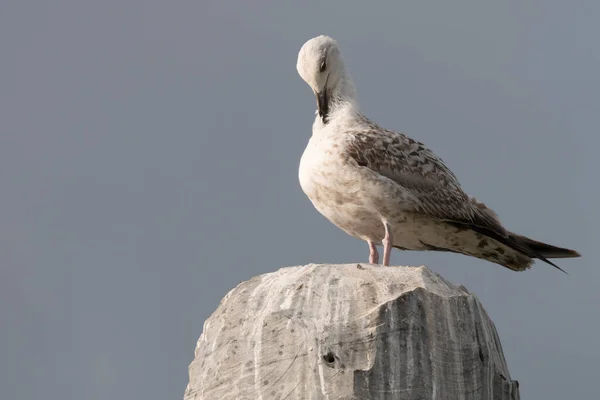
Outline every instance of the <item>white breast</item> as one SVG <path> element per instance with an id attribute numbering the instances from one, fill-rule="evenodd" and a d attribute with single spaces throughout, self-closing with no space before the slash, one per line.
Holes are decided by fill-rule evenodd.
<path id="1" fill-rule="evenodd" d="M 312 136 L 301 158 L 299 168 L 299 178 L 300 184 L 305 194 L 310 197 L 310 195 L 315 189 L 314 181 L 319 179 L 318 172 L 323 161 L 323 154 L 321 150 L 315 142 L 316 137 Z"/>
<path id="2" fill-rule="evenodd" d="M 343 136 L 325 135 L 314 135 L 309 142 L 301 158 L 299 170 L 299 178 L 302 189 L 318 211 L 333 223 L 351 235 L 360 237 L 364 235 L 361 228 L 353 225 L 360 221 L 364 222 L 374 219 L 362 204 L 362 196 L 358 196 L 360 179 L 358 179 L 356 167 L 350 166 L 342 154 L 345 140 Z"/>
<path id="3" fill-rule="evenodd" d="M 344 144 L 339 139 L 330 135 L 320 134 L 312 136 L 301 158 L 299 169 L 299 176 L 300 184 L 304 192 L 313 202 L 322 200 L 323 195 L 331 195 L 335 192 L 342 189 L 339 186 L 345 179 L 344 173 L 345 169 L 342 165 L 342 158 L 340 152 L 340 147 Z M 324 189 L 327 193 L 323 193 Z"/>

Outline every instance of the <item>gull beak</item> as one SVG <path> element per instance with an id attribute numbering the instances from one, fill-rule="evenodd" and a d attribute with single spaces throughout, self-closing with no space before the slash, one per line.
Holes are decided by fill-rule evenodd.
<path id="1" fill-rule="evenodd" d="M 325 88 L 320 92 L 315 92 L 316 98 L 317 99 L 318 113 L 324 123 L 326 124 L 329 111 L 329 103 L 326 90 Z"/>

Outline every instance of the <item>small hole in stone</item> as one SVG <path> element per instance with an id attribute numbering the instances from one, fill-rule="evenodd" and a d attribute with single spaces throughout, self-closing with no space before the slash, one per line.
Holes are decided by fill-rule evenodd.
<path id="1" fill-rule="evenodd" d="M 333 353 L 331 352 L 329 352 L 323 356 L 324 361 L 331 364 L 335 362 L 335 357 Z"/>

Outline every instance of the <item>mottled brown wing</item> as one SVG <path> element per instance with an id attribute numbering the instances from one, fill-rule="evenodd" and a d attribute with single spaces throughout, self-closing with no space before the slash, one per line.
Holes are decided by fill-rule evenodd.
<path id="1" fill-rule="evenodd" d="M 412 205 L 414 212 L 424 214 L 433 218 L 463 225 L 473 225 L 488 229 L 505 237 L 507 233 L 498 220 L 494 212 L 475 199 L 468 196 L 461 188 L 457 178 L 434 153 L 421 143 L 409 138 L 405 135 L 396 132 L 385 130 L 359 132 L 353 135 L 353 139 L 348 149 L 351 158 L 355 160 L 358 165 L 368 168 L 390 179 L 407 189 L 414 195 L 415 201 Z"/>

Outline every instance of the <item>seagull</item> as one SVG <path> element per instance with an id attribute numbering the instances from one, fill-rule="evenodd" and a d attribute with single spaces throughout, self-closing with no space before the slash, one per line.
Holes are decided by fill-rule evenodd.
<path id="1" fill-rule="evenodd" d="M 298 53 L 297 70 L 300 76 L 312 89 L 316 97 L 317 109 L 311 137 L 300 161 L 299 180 L 302 189 L 317 210 L 331 222 L 348 234 L 367 242 L 369 247 L 369 263 L 379 264 L 377 245 L 383 246 L 383 266 L 389 266 L 392 248 L 419 251 L 440 251 L 458 253 L 495 263 L 515 271 L 527 270 L 537 258 L 565 272 L 548 259 L 578 257 L 579 253 L 573 250 L 557 247 L 510 232 L 502 225 L 496 213 L 481 202 L 465 193 L 456 177 L 443 161 L 423 144 L 403 134 L 383 128 L 363 115 L 357 103 L 355 86 L 346 69 L 337 42 L 329 36 L 320 35 L 307 41 Z"/>

